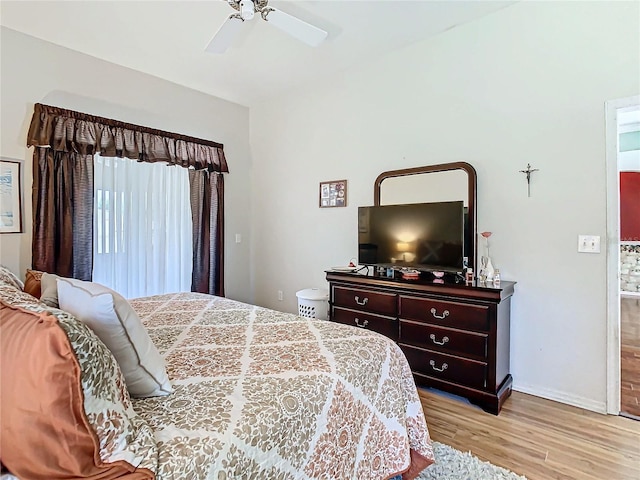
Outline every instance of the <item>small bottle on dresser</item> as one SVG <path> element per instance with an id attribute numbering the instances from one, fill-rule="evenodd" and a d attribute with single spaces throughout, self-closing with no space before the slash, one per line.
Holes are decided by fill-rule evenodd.
<path id="1" fill-rule="evenodd" d="M 499 269 L 495 269 L 493 282 L 494 286 L 499 286 L 501 281 L 501 278 Z"/>
<path id="2" fill-rule="evenodd" d="M 468 267 L 465 273 L 465 280 L 467 284 L 469 284 L 473 282 L 474 275 L 473 274 L 473 269 Z"/>

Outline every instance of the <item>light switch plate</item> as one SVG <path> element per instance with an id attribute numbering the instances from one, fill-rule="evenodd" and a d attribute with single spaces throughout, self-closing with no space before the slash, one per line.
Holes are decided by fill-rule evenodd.
<path id="1" fill-rule="evenodd" d="M 578 252 L 583 253 L 600 253 L 600 236 L 594 235 L 578 235 Z"/>

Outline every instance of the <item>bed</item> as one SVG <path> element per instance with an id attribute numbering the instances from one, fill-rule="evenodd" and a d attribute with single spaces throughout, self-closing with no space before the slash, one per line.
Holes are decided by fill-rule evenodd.
<path id="1" fill-rule="evenodd" d="M 134 466 L 128 472 L 151 472 L 157 480 L 228 479 L 367 479 L 414 478 L 433 461 L 433 449 L 416 387 L 405 357 L 395 343 L 378 334 L 352 327 L 275 311 L 219 297 L 194 293 L 176 293 L 130 300 L 131 304 L 165 362 L 174 392 L 165 396 L 123 399 L 126 417 L 145 424 L 143 431 L 151 432 L 153 444 L 138 450 L 136 455 L 117 457 Z M 0 287 L 1 306 L 18 306 L 39 314 L 52 312 L 62 325 L 74 321 L 69 315 L 28 298 L 25 293 L 8 295 L 6 287 Z M 111 448 L 99 434 L 101 463 L 105 464 L 105 452 Z"/>

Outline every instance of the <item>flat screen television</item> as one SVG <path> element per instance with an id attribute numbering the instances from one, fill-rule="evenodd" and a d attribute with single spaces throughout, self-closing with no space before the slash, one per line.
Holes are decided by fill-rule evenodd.
<path id="1" fill-rule="evenodd" d="M 465 254 L 464 234 L 465 230 L 465 208 L 462 201 L 424 203 L 359 207 L 358 212 L 358 260 L 360 265 L 371 265 L 415 268 L 419 270 L 438 271 L 462 271 Z"/>

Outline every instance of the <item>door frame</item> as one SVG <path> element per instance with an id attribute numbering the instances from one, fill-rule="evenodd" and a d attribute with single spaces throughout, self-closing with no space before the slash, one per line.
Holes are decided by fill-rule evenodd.
<path id="1" fill-rule="evenodd" d="M 618 111 L 640 105 L 640 95 L 605 101 L 606 179 L 606 192 L 607 252 L 607 397 L 606 401 L 607 413 L 616 415 L 620 414 L 621 361 L 619 264 L 620 235 L 619 226 L 619 186 L 618 151 Z"/>

